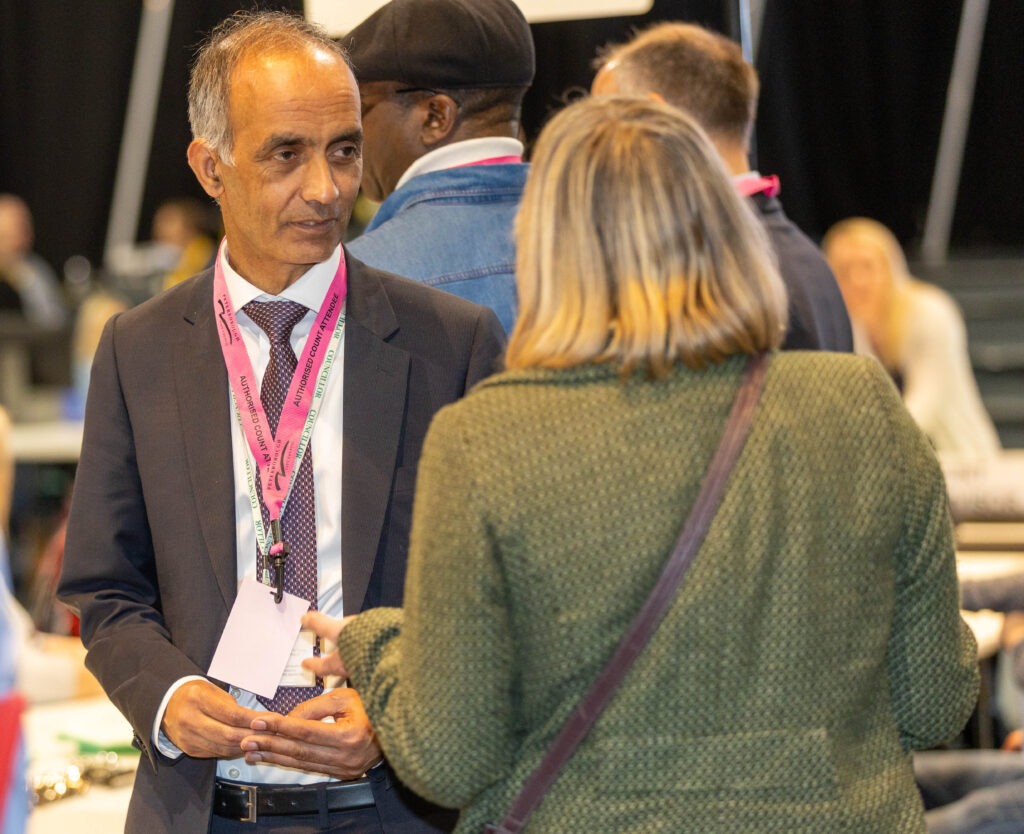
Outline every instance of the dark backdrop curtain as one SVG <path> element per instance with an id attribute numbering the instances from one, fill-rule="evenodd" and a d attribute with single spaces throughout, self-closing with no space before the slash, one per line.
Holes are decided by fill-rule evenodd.
<path id="1" fill-rule="evenodd" d="M 68 3 L 57 0 L 0 0 L 0 191 L 17 193 L 28 202 L 36 220 L 37 248 L 55 267 L 74 252 L 98 257 L 103 243 L 141 8 L 141 4 L 130 0 L 105 0 L 99 3 Z"/>
<path id="2" fill-rule="evenodd" d="M 758 128 L 758 148 L 762 169 L 781 175 L 784 202 L 793 219 L 813 235 L 821 234 L 833 221 L 855 214 L 871 216 L 890 226 L 912 252 L 923 231 L 962 5 L 958 0 L 900 3 L 872 0 L 823 3 L 818 0 L 771 0 L 767 5 L 757 63 L 763 84 Z M 1001 249 L 1024 244 L 1024 203 L 1019 196 L 1024 177 L 1024 47 L 1024 4 L 1016 0 L 991 0 L 951 239 L 952 249 Z"/>
<path id="3" fill-rule="evenodd" d="M 0 190 L 18 193 L 28 201 L 36 220 L 37 250 L 57 268 L 72 254 L 84 254 L 95 264 L 101 263 L 143 2 L 136 0 L 68 3 L 63 0 L 0 0 Z M 188 69 L 197 43 L 217 22 L 239 8 L 250 8 L 253 4 L 230 0 L 176 0 L 174 10 L 138 238 L 147 240 L 153 212 L 163 199 L 186 195 L 205 197 L 187 166 L 185 152 L 189 139 L 186 100 Z M 272 7 L 302 11 L 302 0 L 278 0 Z"/>

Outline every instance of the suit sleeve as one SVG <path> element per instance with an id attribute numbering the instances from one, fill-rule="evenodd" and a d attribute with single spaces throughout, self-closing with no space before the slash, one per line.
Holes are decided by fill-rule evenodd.
<path id="1" fill-rule="evenodd" d="M 467 391 L 475 384 L 502 369 L 506 338 L 505 333 L 495 313 L 489 308 L 483 307 L 480 312 L 476 321 L 466 383 Z"/>
<path id="2" fill-rule="evenodd" d="M 152 539 L 138 466 L 131 422 L 118 369 L 118 317 L 106 325 L 93 363 L 81 455 L 75 478 L 58 597 L 80 614 L 82 639 L 88 651 L 85 663 L 133 727 L 139 744 L 146 748 L 160 701 L 175 679 L 204 673 L 172 645 L 163 620 Z"/>
<path id="3" fill-rule="evenodd" d="M 898 476 L 903 482 L 891 493 L 908 495 L 903 508 L 903 528 L 896 550 L 896 603 L 887 656 L 894 711 L 904 750 L 923 749 L 946 742 L 962 729 L 975 706 L 979 682 L 976 641 L 959 614 L 959 592 L 952 526 L 943 476 L 929 444 L 900 402 L 879 367 L 875 372 L 875 382 L 883 408 L 892 426 L 890 455 L 899 463 Z"/>
<path id="4" fill-rule="evenodd" d="M 419 794 L 445 807 L 461 807 L 508 772 L 514 747 L 511 704 L 513 649 L 503 573 L 474 482 L 471 456 L 454 418 L 457 407 L 441 413 L 430 429 L 421 460 L 404 608 L 400 619 L 394 609 L 366 612 L 342 632 L 339 648 L 381 740 L 386 757 L 402 781 Z"/>

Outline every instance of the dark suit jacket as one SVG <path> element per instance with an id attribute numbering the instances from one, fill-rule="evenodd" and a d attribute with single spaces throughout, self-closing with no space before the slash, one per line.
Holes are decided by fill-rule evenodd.
<path id="1" fill-rule="evenodd" d="M 215 761 L 183 757 L 172 764 L 150 748 L 151 731 L 162 698 L 176 679 L 206 672 L 236 594 L 236 542 L 228 383 L 213 311 L 212 270 L 208 271 L 113 319 L 105 329 L 94 361 L 82 450 L 71 507 L 59 597 L 80 611 L 88 666 L 133 727 L 144 752 L 129 811 L 129 831 L 205 831 L 210 815 Z M 401 604 L 416 466 L 425 432 L 434 413 L 495 370 L 503 344 L 502 330 L 492 311 L 412 281 L 375 270 L 349 257 L 344 369 L 342 496 L 343 590 L 346 613 L 373 606 Z"/>
<path id="2" fill-rule="evenodd" d="M 786 350 L 806 349 L 853 352 L 852 330 L 846 307 L 834 275 L 819 249 L 786 215 L 779 200 L 762 194 L 753 195 L 752 199 L 772 242 L 778 261 L 778 265 L 789 296 L 789 325 L 782 348 Z"/>

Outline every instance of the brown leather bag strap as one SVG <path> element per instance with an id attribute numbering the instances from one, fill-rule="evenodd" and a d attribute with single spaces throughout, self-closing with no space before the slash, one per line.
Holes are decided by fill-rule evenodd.
<path id="1" fill-rule="evenodd" d="M 712 459 L 698 495 L 674 549 L 657 583 L 610 659 L 561 730 L 544 758 L 527 779 L 501 824 L 485 826 L 485 831 L 495 834 L 518 834 L 579 744 L 599 718 L 620 684 L 666 614 L 713 521 L 732 470 L 744 446 L 763 385 L 769 355 L 761 353 L 749 358 L 720 443 Z"/>

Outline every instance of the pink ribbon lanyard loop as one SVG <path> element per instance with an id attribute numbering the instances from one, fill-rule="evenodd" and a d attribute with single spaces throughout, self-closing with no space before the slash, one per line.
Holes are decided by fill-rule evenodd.
<path id="1" fill-rule="evenodd" d="M 221 260 L 224 255 L 225 240 L 215 262 L 213 299 L 219 338 L 232 392 L 241 417 L 240 424 L 259 473 L 264 503 L 271 519 L 279 519 L 290 485 L 290 478 L 276 477 L 286 470 L 286 454 L 289 449 L 294 453 L 300 442 L 309 415 L 316 380 L 323 365 L 329 341 L 341 315 L 347 291 L 347 270 L 343 251 L 337 270 L 300 354 L 279 421 L 276 435 L 271 432 L 266 413 L 259 398 L 252 364 L 244 344 L 223 272 Z"/>
<path id="2" fill-rule="evenodd" d="M 768 197 L 777 197 L 781 190 L 780 180 L 776 174 L 771 176 L 746 177 L 734 181 L 735 187 L 743 196 L 750 197 L 760 193 L 764 194 Z"/>

